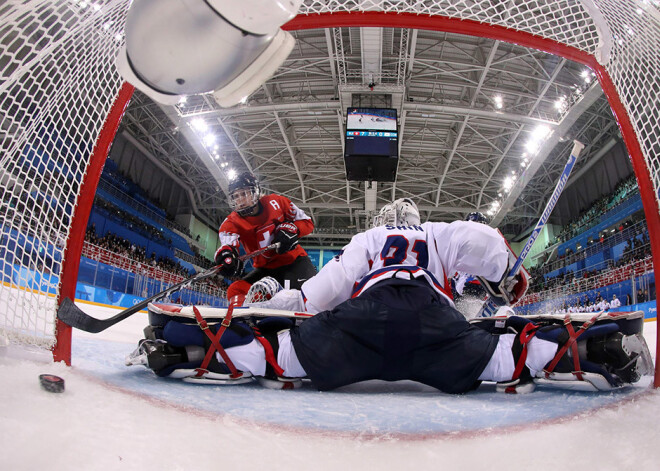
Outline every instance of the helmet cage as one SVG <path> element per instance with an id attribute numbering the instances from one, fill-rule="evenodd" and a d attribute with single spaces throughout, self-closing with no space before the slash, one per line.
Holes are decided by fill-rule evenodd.
<path id="1" fill-rule="evenodd" d="M 402 198 L 383 206 L 380 211 L 379 214 L 374 217 L 373 223 L 373 227 L 377 227 L 385 225 L 401 225 L 408 226 L 417 225 L 421 223 L 419 212 L 414 202 L 409 198 Z"/>
<path id="2" fill-rule="evenodd" d="M 238 176 L 229 186 L 229 195 L 228 202 L 231 209 L 242 216 L 250 215 L 258 204 L 261 196 L 260 187 L 255 177 L 249 173 L 245 173 Z"/>

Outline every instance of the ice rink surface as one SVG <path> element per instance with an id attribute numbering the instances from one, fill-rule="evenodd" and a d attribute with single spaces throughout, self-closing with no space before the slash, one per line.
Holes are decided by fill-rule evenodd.
<path id="1" fill-rule="evenodd" d="M 650 389 L 650 377 L 634 387 L 608 393 L 578 393 L 537 388 L 533 394 L 516 396 L 497 394 L 490 384 L 463 396 L 447 395 L 413 382 L 367 382 L 331 392 L 317 392 L 308 384 L 296 391 L 271 391 L 255 385 L 217 386 L 195 385 L 156 377 L 144 367 L 124 367 L 123 360 L 141 338 L 147 315 L 137 314 L 97 335 L 74 331 L 73 368 L 53 364 L 48 356 L 10 347 L 0 348 L 0 470 L 95 470 L 301 469 L 327 470 L 476 469 L 544 469 L 655 470 L 659 468 L 660 392 Z M 66 379 L 66 391 L 59 395 L 40 390 L 38 374 L 54 373 Z M 80 308 L 97 317 L 112 315 L 118 310 L 82 304 Z M 645 324 L 645 335 L 651 351 L 655 352 L 656 322 Z"/>

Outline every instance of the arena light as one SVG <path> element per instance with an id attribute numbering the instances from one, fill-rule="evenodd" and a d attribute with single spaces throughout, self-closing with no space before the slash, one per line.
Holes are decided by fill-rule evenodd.
<path id="1" fill-rule="evenodd" d="M 495 95 L 493 99 L 495 104 L 495 107 L 498 109 L 502 109 L 503 107 L 503 99 L 501 95 Z"/>
<path id="2" fill-rule="evenodd" d="M 532 137 L 535 139 L 540 140 L 545 139 L 549 135 L 551 131 L 549 127 L 545 125 L 539 125 L 534 129 Z"/>
<path id="3" fill-rule="evenodd" d="M 199 118 L 196 118 L 192 120 L 191 124 L 194 129 L 200 132 L 206 132 L 208 129 L 208 125 L 203 119 Z"/>
<path id="4" fill-rule="evenodd" d="M 206 133 L 208 134 L 204 135 L 202 139 L 205 145 L 209 148 L 215 146 L 216 141 L 216 137 L 215 135 L 211 133 Z"/>
<path id="5" fill-rule="evenodd" d="M 531 154 L 536 154 L 541 146 L 542 142 L 548 137 L 552 130 L 548 126 L 542 125 L 538 125 L 532 132 L 529 141 L 525 145 L 525 149 Z"/>
<path id="6" fill-rule="evenodd" d="M 513 185 L 515 181 L 514 177 L 508 176 L 507 176 L 504 181 L 503 184 L 503 189 L 505 192 L 509 192 Z"/>
<path id="7" fill-rule="evenodd" d="M 492 215 L 496 214 L 500 207 L 500 202 L 496 200 L 491 203 L 491 206 L 487 212 L 487 214 L 490 216 L 494 216 Z"/>

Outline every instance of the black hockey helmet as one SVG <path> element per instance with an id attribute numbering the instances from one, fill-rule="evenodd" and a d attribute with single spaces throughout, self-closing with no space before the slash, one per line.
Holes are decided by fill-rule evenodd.
<path id="1" fill-rule="evenodd" d="M 236 211 L 239 215 L 244 216 L 250 215 L 254 212 L 254 208 L 259 204 L 259 199 L 261 195 L 260 187 L 256 177 L 249 172 L 245 172 L 238 175 L 230 182 L 228 187 L 229 195 L 229 204 L 232 210 Z"/>
<path id="2" fill-rule="evenodd" d="M 480 223 L 484 224 L 488 224 L 489 222 L 487 218 L 483 213 L 479 212 L 471 212 L 466 216 L 465 220 L 467 221 L 471 221 Z"/>

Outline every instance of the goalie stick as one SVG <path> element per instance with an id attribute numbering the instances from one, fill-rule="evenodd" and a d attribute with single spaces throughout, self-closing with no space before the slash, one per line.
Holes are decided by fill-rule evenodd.
<path id="1" fill-rule="evenodd" d="M 544 210 L 540 218 L 517 259 L 507 275 L 507 278 L 517 275 L 523 263 L 544 226 L 545 226 L 565 186 L 580 153 L 584 147 L 584 144 L 574 139 L 574 145 L 568 160 Z M 480 311 L 477 317 L 490 317 L 494 315 L 500 306 L 493 301 L 492 297 L 489 296 Z"/>
<path id="2" fill-rule="evenodd" d="M 64 298 L 57 311 L 57 317 L 66 324 L 77 329 L 92 333 L 98 333 L 108 328 L 138 312 L 146 307 L 152 302 L 169 295 L 193 283 L 215 276 L 219 270 L 219 266 L 214 266 L 166 289 L 107 319 L 98 319 L 88 315 L 75 305 L 74 301 L 69 298 Z M 279 242 L 270 245 L 264 248 L 238 257 L 242 262 L 264 253 L 269 250 L 273 250 L 279 248 Z"/>
<path id="3" fill-rule="evenodd" d="M 171 320 L 175 320 L 184 323 L 189 323 L 198 324 L 198 319 L 194 311 L 197 310 L 200 316 L 209 324 L 221 322 L 229 315 L 233 318 L 252 318 L 275 317 L 283 317 L 295 319 L 306 319 L 314 316 L 314 313 L 276 309 L 261 307 L 257 304 L 246 306 L 233 306 L 229 308 L 220 308 L 205 306 L 185 306 L 150 303 L 148 307 L 149 315 L 149 320 L 151 325 L 161 324 L 164 319 Z"/>

